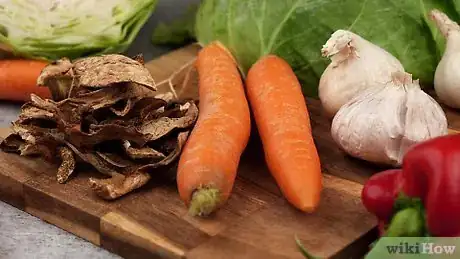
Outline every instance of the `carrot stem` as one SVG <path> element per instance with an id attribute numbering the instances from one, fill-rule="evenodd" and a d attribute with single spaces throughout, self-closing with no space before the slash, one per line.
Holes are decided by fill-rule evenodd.
<path id="1" fill-rule="evenodd" d="M 189 209 L 189 214 L 193 216 L 207 216 L 213 212 L 217 209 L 221 202 L 221 195 L 219 190 L 215 188 L 209 188 L 205 187 L 196 190 L 193 194 Z"/>

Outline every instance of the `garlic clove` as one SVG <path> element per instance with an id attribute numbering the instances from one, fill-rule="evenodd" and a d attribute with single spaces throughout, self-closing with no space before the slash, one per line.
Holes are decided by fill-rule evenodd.
<path id="1" fill-rule="evenodd" d="M 460 26 L 454 21 L 450 20 L 448 16 L 439 10 L 433 9 L 430 13 L 430 17 L 436 24 L 440 31 L 446 39 L 446 46 L 445 51 L 436 69 L 434 80 L 434 89 L 440 101 L 445 104 L 453 108 L 460 108 L 460 75 L 459 71 L 460 63 Z"/>
<path id="2" fill-rule="evenodd" d="M 366 91 L 342 107 L 333 119 L 331 130 L 332 138 L 345 152 L 354 157 L 363 159 L 370 162 L 386 164 L 397 164 L 399 157 L 399 143 L 403 125 L 399 115 L 403 109 L 402 104 L 405 95 L 395 89 L 388 89 L 382 85 Z M 391 99 L 386 98 L 388 95 L 392 95 Z"/>
<path id="3" fill-rule="evenodd" d="M 405 129 L 401 144 L 401 157 L 413 145 L 421 141 L 448 134 L 448 122 L 445 114 L 441 106 L 436 101 L 436 100 L 420 89 L 418 81 L 414 81 L 413 85 L 407 87 L 406 113 L 405 120 Z"/>
<path id="4" fill-rule="evenodd" d="M 339 147 L 351 156 L 371 162 L 395 166 L 399 166 L 402 162 L 404 155 L 411 146 L 419 142 L 438 136 L 447 134 L 447 119 L 442 109 L 436 101 L 421 90 L 417 80 L 413 82 L 410 74 L 400 72 L 392 73 L 392 80 L 385 85 L 381 84 L 367 89 L 345 104 L 337 113 L 332 122 L 331 131 L 332 137 Z"/>
<path id="5" fill-rule="evenodd" d="M 345 30 L 336 30 L 331 36 L 321 50 L 322 55 L 331 59 L 331 63 L 327 67 L 320 78 L 319 87 L 319 95 L 323 108 L 329 117 L 333 117 L 344 104 L 368 87 L 386 83 L 391 80 L 391 73 L 398 71 L 404 71 L 403 65 L 393 56 L 382 48 L 364 39 L 355 33 Z"/>

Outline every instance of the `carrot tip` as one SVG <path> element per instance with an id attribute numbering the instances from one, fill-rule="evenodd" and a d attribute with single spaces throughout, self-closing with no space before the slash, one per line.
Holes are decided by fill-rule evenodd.
<path id="1" fill-rule="evenodd" d="M 216 210 L 219 206 L 221 202 L 220 191 L 215 188 L 201 188 L 194 191 L 190 205 L 189 210 L 189 214 L 193 216 L 207 216 Z"/>

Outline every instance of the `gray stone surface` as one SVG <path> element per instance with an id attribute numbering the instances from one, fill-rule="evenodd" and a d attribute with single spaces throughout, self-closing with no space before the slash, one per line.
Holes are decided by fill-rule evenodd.
<path id="1" fill-rule="evenodd" d="M 120 258 L 86 241 L 52 225 L 46 223 L 5 203 L 0 202 L 0 259 L 85 259 L 89 258 L 94 259 L 105 259 Z M 156 25 L 161 21 L 170 21 L 175 18 L 180 16 L 185 10 L 187 5 L 199 2 L 199 0 L 160 0 L 156 9 L 152 16 L 140 32 L 137 38 L 127 52 L 127 54 L 132 55 L 139 53 L 143 53 L 146 61 L 172 50 L 170 48 L 157 46 L 153 46 L 150 41 L 151 34 Z M 8 126 L 18 115 L 20 105 L 4 102 L 0 102 L 0 127 Z"/>
<path id="2" fill-rule="evenodd" d="M 52 225 L 46 223 L 37 218 L 4 203 L 0 203 L 0 258 L 5 259 L 20 259 L 24 258 L 45 259 L 55 259 L 87 258 L 96 259 L 112 259 L 121 258 L 80 238 Z"/>

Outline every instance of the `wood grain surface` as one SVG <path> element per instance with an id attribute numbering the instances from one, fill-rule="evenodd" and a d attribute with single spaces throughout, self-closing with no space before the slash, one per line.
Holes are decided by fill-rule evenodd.
<path id="1" fill-rule="evenodd" d="M 330 135 L 330 121 L 323 115 L 319 101 L 307 98 L 315 141 L 319 151 L 324 173 L 324 190 L 320 206 L 317 212 L 308 215 L 296 210 L 285 201 L 265 165 L 261 144 L 256 131 L 253 131 L 250 142 L 242 158 L 234 188 L 228 203 L 214 215 L 208 218 L 195 218 L 188 215 L 187 210 L 179 198 L 174 182 L 154 181 L 118 200 L 110 202 L 99 199 L 89 188 L 88 178 L 101 176 L 93 170 L 81 171 L 66 184 L 58 184 L 55 177 L 57 166 L 49 164 L 37 158 L 28 158 L 0 152 L 0 198 L 16 207 L 68 231 L 110 251 L 127 258 L 195 258 L 199 259 L 232 258 L 303 258 L 295 244 L 294 236 L 298 235 L 308 250 L 318 256 L 326 258 L 358 258 L 367 251 L 367 246 L 376 236 L 374 217 L 366 212 L 360 200 L 361 185 L 369 176 L 383 168 L 349 157 L 339 150 Z M 190 45 L 145 64 L 158 83 L 195 58 L 198 46 Z M 187 73 L 179 73 L 173 81 L 176 90 L 183 98 L 194 98 L 198 94 L 193 70 L 187 84 L 180 84 Z M 448 116 L 454 134 L 460 125 L 456 112 L 448 110 Z M 0 129 L 0 138 L 8 135 L 9 129 Z M 169 86 L 166 82 L 159 87 L 159 91 L 167 91 Z"/>
<path id="2" fill-rule="evenodd" d="M 206 219 L 191 217 L 187 214 L 187 210 L 179 198 L 174 183 L 166 184 L 150 183 L 145 187 L 114 202 L 103 201 L 93 194 L 89 187 L 88 180 L 90 176 L 99 176 L 94 172 L 81 171 L 66 184 L 58 184 L 55 178 L 56 166 L 44 162 L 37 158 L 20 157 L 14 154 L 0 153 L 1 199 L 31 214 L 105 248 L 126 258 L 150 258 L 154 255 L 163 258 L 262 258 L 302 258 L 295 245 L 294 235 L 298 235 L 312 252 L 319 256 L 332 256 L 373 228 L 375 223 L 373 217 L 367 213 L 361 205 L 359 197 L 362 185 L 330 175 L 325 175 L 323 199 L 318 211 L 313 214 L 304 214 L 294 209 L 284 200 L 268 172 L 260 155 L 258 143 L 254 141 L 248 148 L 243 158 L 233 193 L 226 206 L 213 216 Z M 6 136 L 10 130 L 1 129 L 0 136 Z"/>

